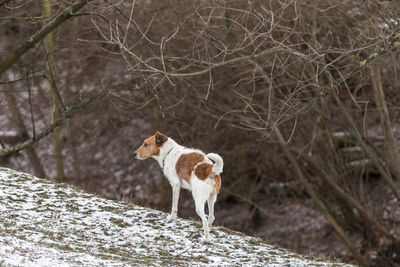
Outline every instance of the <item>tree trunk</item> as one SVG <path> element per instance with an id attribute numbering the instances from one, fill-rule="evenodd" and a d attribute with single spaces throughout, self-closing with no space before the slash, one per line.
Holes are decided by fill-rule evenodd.
<path id="1" fill-rule="evenodd" d="M 388 159 L 390 167 L 397 179 L 400 179 L 400 156 L 398 147 L 395 139 L 393 135 L 392 128 L 387 107 L 384 93 L 381 80 L 380 68 L 378 63 L 374 63 L 372 67 L 372 84 L 377 108 L 380 118 L 381 125 L 385 137 L 384 142 L 385 142 L 385 146 L 388 152 Z"/>
<path id="2" fill-rule="evenodd" d="M 55 85 L 56 77 L 56 69 L 53 56 L 54 49 L 53 36 L 50 32 L 44 39 L 44 44 L 45 52 L 47 55 L 47 60 L 46 69 L 49 83 L 50 105 L 51 110 L 52 122 L 58 120 L 60 116 L 58 106 L 59 108 L 59 101 L 58 96 Z M 56 127 L 53 132 L 53 154 L 55 165 L 56 176 L 56 180 L 62 182 L 64 179 L 64 170 L 62 152 L 62 140 L 61 131 L 60 127 Z M 44 22 L 46 24 L 51 16 L 51 5 L 50 0 L 42 0 L 43 15 L 45 19 Z"/>

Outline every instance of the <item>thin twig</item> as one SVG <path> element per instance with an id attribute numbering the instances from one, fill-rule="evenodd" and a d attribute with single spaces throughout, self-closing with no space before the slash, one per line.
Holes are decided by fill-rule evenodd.
<path id="1" fill-rule="evenodd" d="M 29 72 L 27 72 L 27 81 L 28 95 L 29 107 L 31 118 L 32 128 L 33 138 L 31 139 L 35 140 L 36 138 L 36 132 L 35 121 L 33 112 L 32 97 L 30 82 L 29 76 L 30 78 Z"/>

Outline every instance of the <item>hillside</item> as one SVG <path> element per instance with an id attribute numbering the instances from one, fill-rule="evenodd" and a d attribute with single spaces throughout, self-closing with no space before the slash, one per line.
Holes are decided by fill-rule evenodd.
<path id="1" fill-rule="evenodd" d="M 318 259 L 307 259 L 294 253 L 272 247 L 257 239 L 219 227 L 214 227 L 211 233 L 213 244 L 204 244 L 199 241 L 202 233 L 199 222 L 180 219 L 174 222 L 167 222 L 165 213 L 131 204 L 107 200 L 64 185 L 41 179 L 5 168 L 0 168 L 0 266 L 59 266 L 76 265 L 95 266 L 99 265 L 114 266 L 144 265 L 157 266 L 161 264 L 170 266 L 205 265 L 288 266 L 351 266 L 343 264 L 325 262 Z"/>

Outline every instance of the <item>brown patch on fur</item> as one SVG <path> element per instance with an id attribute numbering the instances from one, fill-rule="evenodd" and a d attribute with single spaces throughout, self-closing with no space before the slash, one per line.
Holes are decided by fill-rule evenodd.
<path id="1" fill-rule="evenodd" d="M 220 175 L 218 175 L 214 174 L 213 179 L 215 183 L 214 185 L 216 192 L 216 194 L 218 194 L 221 187 L 221 179 Z"/>
<path id="2" fill-rule="evenodd" d="M 155 140 L 157 145 L 160 146 L 169 139 L 168 138 L 168 137 L 161 133 L 157 131 L 155 134 Z"/>
<path id="3" fill-rule="evenodd" d="M 212 171 L 212 164 L 205 163 L 201 163 L 196 167 L 195 174 L 200 180 L 204 180 L 208 178 L 206 177 L 209 177 Z"/>
<path id="4" fill-rule="evenodd" d="M 196 165 L 204 160 L 204 155 L 194 152 L 190 153 L 181 155 L 175 166 L 176 171 L 180 179 L 183 179 L 190 183 L 190 178 L 195 166 Z"/>

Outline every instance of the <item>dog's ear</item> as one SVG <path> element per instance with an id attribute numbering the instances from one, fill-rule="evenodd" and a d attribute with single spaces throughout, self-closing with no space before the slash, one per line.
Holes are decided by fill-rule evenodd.
<path id="1" fill-rule="evenodd" d="M 165 135 L 157 131 L 155 134 L 156 145 L 157 144 L 159 146 L 163 144 L 163 143 L 167 141 L 168 137 Z"/>

